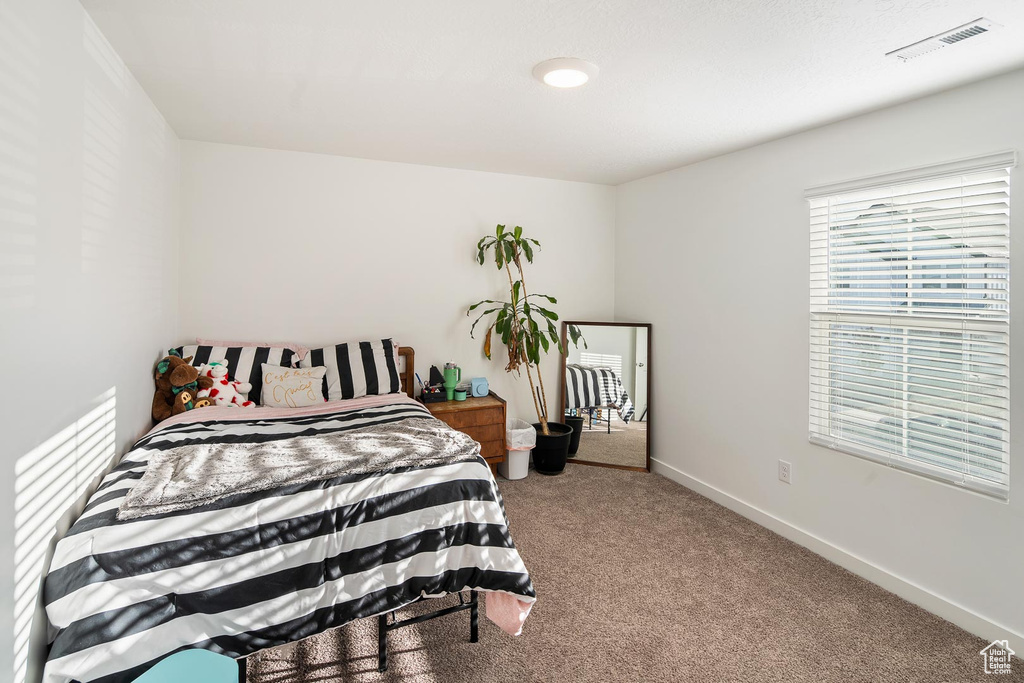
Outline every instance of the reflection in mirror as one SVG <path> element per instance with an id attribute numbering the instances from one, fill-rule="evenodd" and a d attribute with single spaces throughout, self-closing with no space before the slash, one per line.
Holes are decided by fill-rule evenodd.
<path id="1" fill-rule="evenodd" d="M 649 445 L 647 432 L 649 425 L 649 382 L 650 324 L 565 321 L 562 330 L 563 346 L 567 351 L 562 360 L 561 404 L 565 422 L 574 428 L 569 454 L 569 462 L 630 469 L 649 470 Z M 584 337 L 577 347 L 564 344 L 569 326 L 576 326 Z"/>

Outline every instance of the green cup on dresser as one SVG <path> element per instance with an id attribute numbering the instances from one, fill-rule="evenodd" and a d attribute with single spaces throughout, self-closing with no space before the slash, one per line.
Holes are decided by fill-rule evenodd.
<path id="1" fill-rule="evenodd" d="M 446 367 L 443 371 L 444 380 L 443 385 L 446 391 L 447 399 L 450 401 L 454 399 L 454 390 L 456 386 L 461 379 L 461 368 L 457 367 Z"/>

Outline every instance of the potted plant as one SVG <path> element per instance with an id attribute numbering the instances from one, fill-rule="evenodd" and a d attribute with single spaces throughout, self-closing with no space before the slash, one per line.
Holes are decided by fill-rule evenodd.
<path id="1" fill-rule="evenodd" d="M 571 427 L 572 431 L 568 452 L 568 457 L 573 457 L 577 454 L 584 423 L 584 419 L 582 415 L 573 415 L 564 417 L 565 422 Z"/>
<path id="2" fill-rule="evenodd" d="M 483 346 L 485 355 L 491 359 L 492 337 L 496 332 L 507 350 L 506 372 L 520 376 L 525 368 L 538 420 L 534 425 L 537 430 L 537 443 L 533 453 L 536 471 L 546 474 L 559 474 L 565 467 L 572 429 L 564 423 L 550 420 L 544 383 L 540 371 L 541 352 L 545 354 L 554 346 L 561 354 L 565 351 L 555 326 L 559 316 L 547 306 L 558 303 L 553 296 L 528 292 L 522 260 L 533 263 L 534 247 L 541 247 L 537 240 L 524 237 L 519 226 L 508 232 L 504 225 L 497 225 L 495 234 L 482 237 L 477 244 L 477 262 L 483 265 L 491 251 L 498 271 L 504 269 L 508 279 L 509 301 L 485 300 L 473 304 L 467 311 L 467 316 L 481 307 L 485 307 L 471 326 L 471 338 L 480 320 L 487 318 L 488 324 Z M 568 332 L 571 342 L 577 346 L 582 336 L 578 327 L 569 325 Z"/>

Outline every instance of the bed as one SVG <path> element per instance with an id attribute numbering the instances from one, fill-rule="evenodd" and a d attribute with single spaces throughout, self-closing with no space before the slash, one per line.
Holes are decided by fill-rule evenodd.
<path id="1" fill-rule="evenodd" d="M 634 407 L 618 375 L 611 368 L 594 367 L 577 364 L 567 364 L 565 368 L 565 410 L 568 415 L 573 411 L 580 413 L 589 413 L 592 421 L 595 409 L 615 409 L 623 422 L 628 424 L 634 414 Z M 606 416 L 609 432 L 610 430 L 610 416 Z"/>
<path id="2" fill-rule="evenodd" d="M 360 471 L 253 491 L 231 492 L 212 502 L 124 520 L 118 513 L 151 464 L 170 453 L 214 452 L 225 444 L 244 444 L 260 453 L 314 439 L 346 438 L 383 425 L 393 432 L 429 424 L 430 414 L 407 394 L 387 394 L 294 409 L 210 407 L 171 417 L 142 438 L 101 482 L 80 517 L 57 545 L 42 591 L 52 641 L 43 679 L 47 683 L 71 681 L 129 682 L 170 653 L 200 647 L 239 659 L 262 649 L 300 640 L 361 618 L 378 616 L 381 633 L 381 667 L 386 666 L 386 631 L 406 624 L 387 619 L 390 612 L 421 599 L 459 593 L 459 605 L 436 614 L 471 608 L 474 640 L 476 628 L 476 591 L 485 593 L 488 617 L 509 633 L 517 634 L 536 597 L 530 578 L 512 541 L 497 484 L 479 452 L 375 471 Z M 412 392 L 411 350 L 402 349 L 408 358 L 402 377 L 406 392 Z M 468 603 L 461 592 L 472 591 Z"/>

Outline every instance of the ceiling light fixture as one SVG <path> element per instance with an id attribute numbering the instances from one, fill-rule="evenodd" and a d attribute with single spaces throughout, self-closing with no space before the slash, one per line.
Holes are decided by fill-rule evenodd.
<path id="1" fill-rule="evenodd" d="M 555 58 L 537 64 L 533 70 L 533 76 L 547 85 L 559 88 L 571 88 L 581 86 L 596 77 L 598 73 L 597 66 L 584 60 L 576 58 Z"/>

